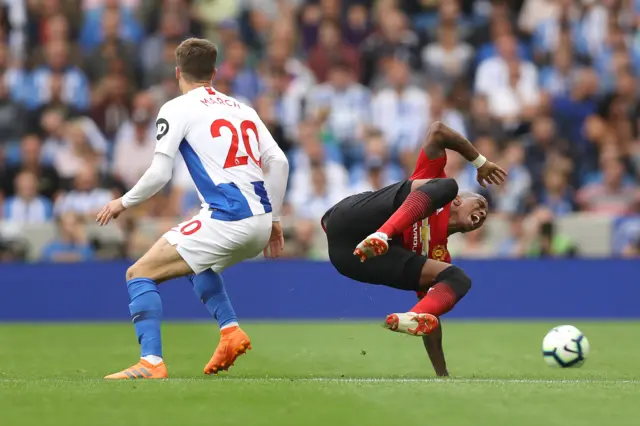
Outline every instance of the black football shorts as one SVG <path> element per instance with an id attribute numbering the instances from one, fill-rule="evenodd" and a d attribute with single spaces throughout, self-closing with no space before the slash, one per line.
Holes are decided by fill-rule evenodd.
<path id="1" fill-rule="evenodd" d="M 322 221 L 327 236 L 330 261 L 339 273 L 354 280 L 371 284 L 383 285 L 403 290 L 414 291 L 419 290 L 421 272 L 427 258 L 412 252 L 403 246 L 402 236 L 396 236 L 390 242 L 389 250 L 385 255 L 372 258 L 362 263 L 353 253 L 357 245 L 368 236 L 377 231 L 398 208 L 411 191 L 411 181 L 403 181 L 386 187 L 377 191 L 360 193 L 346 198 L 335 205 L 323 216 Z"/>

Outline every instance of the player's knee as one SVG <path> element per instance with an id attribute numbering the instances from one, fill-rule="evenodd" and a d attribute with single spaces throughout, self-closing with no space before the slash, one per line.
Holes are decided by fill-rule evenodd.
<path id="1" fill-rule="evenodd" d="M 438 179 L 433 179 L 417 188 L 416 190 L 426 193 L 429 197 L 435 208 L 439 208 L 454 200 L 458 193 L 459 188 L 455 179 L 449 178 L 436 178 Z"/>
<path id="2" fill-rule="evenodd" d="M 149 278 L 154 279 L 144 272 L 146 272 L 144 267 L 138 263 L 135 263 L 127 269 L 126 274 L 126 280 L 129 281 L 133 279 L 142 278 Z"/>
<path id="3" fill-rule="evenodd" d="M 454 265 L 452 265 L 440 273 L 436 278 L 436 282 L 443 282 L 449 285 L 457 296 L 458 300 L 465 296 L 471 288 L 472 282 L 468 275 L 460 268 Z"/>

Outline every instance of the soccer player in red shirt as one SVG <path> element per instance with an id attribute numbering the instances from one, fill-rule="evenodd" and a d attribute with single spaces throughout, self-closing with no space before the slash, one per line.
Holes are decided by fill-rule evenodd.
<path id="1" fill-rule="evenodd" d="M 330 260 L 338 272 L 354 280 L 417 292 L 420 300 L 409 312 L 388 315 L 385 324 L 390 330 L 423 337 L 425 345 L 437 375 L 442 376 L 448 375 L 442 345 L 442 334 L 439 317 L 450 310 L 471 288 L 471 280 L 459 267 L 450 264 L 450 256 L 447 249 L 448 236 L 458 232 L 469 232 L 482 226 L 488 214 L 488 203 L 482 195 L 460 191 L 454 179 L 447 178 L 444 170 L 447 160 L 446 149 L 456 151 L 476 167 L 480 185 L 503 183 L 507 173 L 480 154 L 472 144 L 461 135 L 442 123 L 436 122 L 431 127 L 419 156 L 415 170 L 410 179 L 389 186 L 377 191 L 361 193 L 344 199 L 329 210 L 322 218 L 322 225 L 327 235 Z"/>

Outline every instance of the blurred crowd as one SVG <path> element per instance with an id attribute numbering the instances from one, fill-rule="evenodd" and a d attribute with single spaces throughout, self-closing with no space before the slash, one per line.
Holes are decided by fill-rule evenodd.
<path id="1" fill-rule="evenodd" d="M 383 187 L 408 176 L 430 123 L 438 119 L 469 138 L 484 155 L 509 170 L 508 184 L 485 191 L 495 215 L 504 217 L 511 229 L 500 245 L 488 247 L 482 229 L 457 241 L 451 253 L 460 257 L 505 256 L 575 256 L 575 244 L 555 230 L 554 221 L 577 210 L 618 217 L 639 212 L 640 133 L 638 81 L 640 74 L 640 1 L 636 0 L 190 0 L 0 0 L 0 185 L 3 221 L 9 224 L 55 223 L 58 236 L 41 250 L 41 259 L 57 261 L 136 256 L 159 235 L 198 209 L 199 201 L 183 163 L 178 159 L 171 186 L 117 222 L 124 237 L 116 248 L 87 237 L 86 229 L 104 203 L 130 189 L 150 164 L 155 142 L 155 117 L 160 105 L 179 94 L 174 72 L 174 48 L 191 35 L 216 41 L 220 51 L 216 89 L 254 107 L 290 159 L 292 169 L 286 207 L 288 255 L 320 259 L 326 255 L 319 242 L 319 219 L 328 207 L 349 194 Z M 448 159 L 447 173 L 458 180 L 461 189 L 479 191 L 474 168 L 454 153 Z M 15 241 L 0 238 L 3 259 L 20 257 Z M 138 224 L 155 217 L 160 225 L 151 230 Z M 631 242 L 629 252 L 638 252 L 640 240 Z"/>

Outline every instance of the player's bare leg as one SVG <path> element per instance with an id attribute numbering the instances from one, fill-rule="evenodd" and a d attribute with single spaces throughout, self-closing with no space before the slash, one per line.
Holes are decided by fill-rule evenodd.
<path id="1" fill-rule="evenodd" d="M 447 204 L 454 200 L 458 192 L 458 187 L 455 179 L 443 178 L 444 179 L 418 180 L 412 182 L 411 191 L 402 204 L 380 228 L 357 245 L 354 254 L 363 262 L 372 257 L 383 255 L 388 251 L 388 240 L 401 233 L 415 223 L 428 217 Z"/>
<path id="2" fill-rule="evenodd" d="M 160 330 L 160 323 L 162 315 L 162 305 L 160 297 L 157 291 L 157 284 L 170 279 L 191 274 L 192 270 L 179 254 L 175 247 L 168 243 L 165 239 L 161 237 L 146 254 L 127 270 L 126 277 L 131 301 L 129 306 L 138 339 L 141 346 L 141 360 L 133 366 L 119 372 L 106 376 L 105 379 L 155 379 L 168 377 L 167 369 L 162 359 L 162 350 Z"/>

